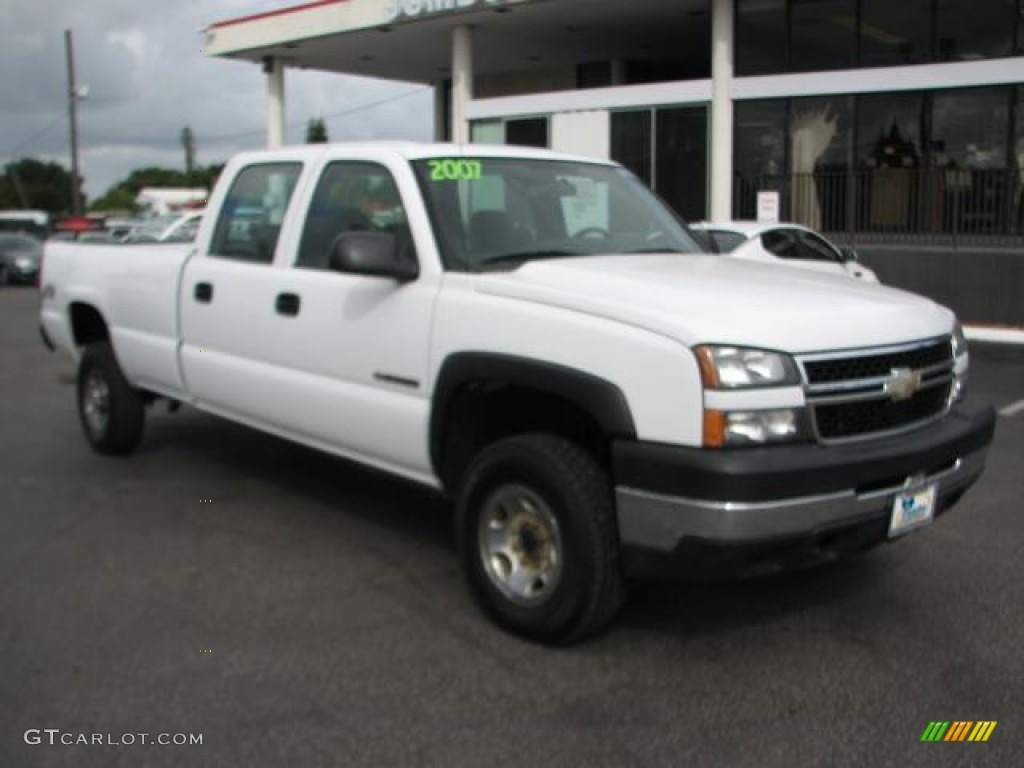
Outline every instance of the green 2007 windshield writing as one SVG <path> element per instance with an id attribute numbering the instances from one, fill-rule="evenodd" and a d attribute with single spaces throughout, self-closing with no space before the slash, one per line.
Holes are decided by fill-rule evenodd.
<path id="1" fill-rule="evenodd" d="M 470 181 L 479 180 L 482 175 L 482 162 L 475 160 L 447 159 L 428 160 L 431 171 L 430 177 L 432 181 Z"/>

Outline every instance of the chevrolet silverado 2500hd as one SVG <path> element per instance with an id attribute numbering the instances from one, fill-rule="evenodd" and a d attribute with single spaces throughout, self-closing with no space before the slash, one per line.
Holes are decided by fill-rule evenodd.
<path id="1" fill-rule="evenodd" d="M 704 255 L 683 224 L 630 174 L 615 164 L 522 148 L 397 144 L 302 147 L 239 155 L 224 170 L 194 244 L 87 247 L 59 243 L 48 246 L 41 283 L 43 338 L 78 359 L 78 407 L 86 438 L 100 454 L 127 454 L 140 443 L 146 405 L 159 398 L 178 401 L 441 490 L 455 498 L 460 552 L 469 585 L 483 608 L 504 627 L 542 642 L 571 642 L 607 624 L 622 603 L 624 577 L 749 574 L 808 564 L 861 550 L 922 527 L 950 508 L 981 474 L 994 428 L 993 410 L 964 399 L 968 351 L 953 313 L 919 296 L 849 279 Z"/>

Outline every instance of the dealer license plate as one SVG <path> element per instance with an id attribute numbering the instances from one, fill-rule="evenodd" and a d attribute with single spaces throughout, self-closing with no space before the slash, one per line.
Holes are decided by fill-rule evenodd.
<path id="1" fill-rule="evenodd" d="M 930 485 L 923 488 L 905 491 L 897 494 L 893 503 L 889 532 L 889 537 L 894 537 L 902 535 L 930 523 L 934 518 L 936 502 L 936 485 Z"/>

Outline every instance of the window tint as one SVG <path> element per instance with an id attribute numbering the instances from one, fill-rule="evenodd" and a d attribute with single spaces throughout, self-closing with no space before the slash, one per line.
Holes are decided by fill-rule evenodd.
<path id="1" fill-rule="evenodd" d="M 300 163 L 275 163 L 250 166 L 242 170 L 235 179 L 223 203 L 211 243 L 210 255 L 269 265 L 273 260 L 282 222 L 301 170 Z"/>
<path id="2" fill-rule="evenodd" d="M 327 269 L 332 245 L 338 237 L 347 231 L 384 231 L 394 233 L 399 248 L 411 248 L 411 236 L 407 223 L 406 214 L 396 185 L 389 171 L 382 166 L 373 163 L 355 162 L 337 162 L 326 166 L 317 185 L 304 226 L 296 266 L 317 269 Z"/>

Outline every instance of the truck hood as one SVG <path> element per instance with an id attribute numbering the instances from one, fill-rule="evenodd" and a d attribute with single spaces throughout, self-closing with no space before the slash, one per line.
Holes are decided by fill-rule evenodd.
<path id="1" fill-rule="evenodd" d="M 713 343 L 773 349 L 796 353 L 891 344 L 950 334 L 955 319 L 950 311 L 925 298 L 886 286 L 779 265 L 767 265 L 709 255 L 671 254 L 576 257 L 530 262 L 513 271 L 480 275 L 477 290 L 490 295 L 536 303 L 625 323 L 673 338 L 686 345 Z"/>

